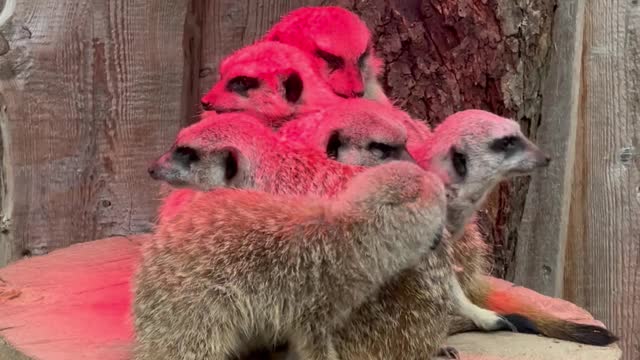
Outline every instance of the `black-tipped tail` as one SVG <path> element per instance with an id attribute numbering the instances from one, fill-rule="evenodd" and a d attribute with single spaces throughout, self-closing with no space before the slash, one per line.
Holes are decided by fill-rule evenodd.
<path id="1" fill-rule="evenodd" d="M 618 337 L 605 328 L 600 326 L 580 324 L 568 321 L 558 320 L 536 321 L 519 314 L 511 314 L 501 316 L 516 328 L 517 332 L 531 334 L 540 334 L 549 337 L 584 344 L 598 346 L 606 346 L 618 341 Z"/>
<path id="2" fill-rule="evenodd" d="M 593 325 L 587 325 L 569 322 L 565 322 L 567 331 L 565 340 L 573 341 L 584 344 L 599 346 L 606 346 L 619 340 L 619 338 L 608 330 L 602 327 Z"/>

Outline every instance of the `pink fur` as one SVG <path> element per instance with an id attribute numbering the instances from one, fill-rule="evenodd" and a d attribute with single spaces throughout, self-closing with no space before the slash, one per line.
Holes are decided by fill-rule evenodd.
<path id="1" fill-rule="evenodd" d="M 312 60 L 297 48 L 277 42 L 261 42 L 240 49 L 223 60 L 220 66 L 220 79 L 202 99 L 203 103 L 208 103 L 216 112 L 245 111 L 261 118 L 267 126 L 276 128 L 296 115 L 314 111 L 342 100 L 334 94 L 313 69 Z M 249 90 L 247 96 L 240 95 L 227 89 L 227 85 L 230 80 L 239 76 L 257 78 L 260 82 L 260 88 Z M 301 98 L 292 103 L 286 100 L 283 81 L 295 73 L 299 74 L 303 86 Z"/>
<path id="2" fill-rule="evenodd" d="M 429 127 L 425 124 L 412 119 L 408 114 L 390 105 L 363 98 L 359 99 L 354 98 L 345 100 L 322 111 L 308 115 L 299 117 L 285 124 L 278 132 L 283 139 L 312 145 L 316 148 L 326 146 L 327 139 L 333 131 L 339 130 L 352 139 L 363 139 L 388 144 L 406 144 L 408 150 L 420 148 L 430 138 L 431 134 Z"/>
<path id="3" fill-rule="evenodd" d="M 371 34 L 365 23 L 355 14 L 343 8 L 330 6 L 332 7 L 305 7 L 297 9 L 289 13 L 264 36 L 263 40 L 278 41 L 292 45 L 311 55 L 314 60 L 314 67 L 331 87 L 335 93 L 345 97 L 357 97 L 364 93 L 365 87 L 364 81 L 369 77 L 377 77 L 380 71 L 382 62 L 375 56 L 371 41 Z M 342 58 L 344 66 L 338 69 L 332 69 L 328 66 L 327 62 L 317 55 L 318 49 Z M 366 69 L 360 68 L 359 59 L 368 49 L 370 53 L 365 60 Z M 364 69 L 370 73 L 363 73 Z"/>

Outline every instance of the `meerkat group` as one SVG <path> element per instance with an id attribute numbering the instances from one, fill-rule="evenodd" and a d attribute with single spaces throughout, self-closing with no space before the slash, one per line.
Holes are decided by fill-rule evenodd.
<path id="1" fill-rule="evenodd" d="M 487 279 L 486 248 L 473 216 L 495 184 L 507 178 L 529 174 L 551 160 L 521 133 L 518 123 L 478 109 L 454 113 L 433 130 L 394 106 L 378 81 L 382 63 L 375 55 L 370 31 L 357 15 L 338 7 L 306 7 L 290 12 L 260 40 L 229 55 L 219 66 L 220 79 L 202 99 L 202 120 L 181 130 L 172 147 L 149 167 L 150 176 L 173 187 L 162 203 L 152 241 L 144 245 L 142 262 L 136 274 L 134 312 L 136 335 L 135 359 L 423 359 L 437 356 L 458 357 L 456 350 L 443 345 L 448 334 L 477 329 L 527 332 L 594 345 L 607 345 L 617 338 L 604 328 L 562 320 L 512 296 L 492 289 Z"/>

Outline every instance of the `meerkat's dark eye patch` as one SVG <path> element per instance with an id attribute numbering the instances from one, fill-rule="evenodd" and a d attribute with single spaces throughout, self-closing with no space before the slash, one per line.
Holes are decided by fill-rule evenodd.
<path id="1" fill-rule="evenodd" d="M 334 131 L 330 136 L 328 142 L 327 141 L 326 152 L 327 156 L 332 159 L 337 159 L 339 154 L 339 149 L 343 146 L 340 134 L 338 131 Z"/>
<path id="2" fill-rule="evenodd" d="M 376 142 L 372 142 L 367 146 L 367 150 L 373 153 L 378 157 L 383 160 L 391 157 L 398 152 L 398 148 L 384 143 Z"/>
<path id="3" fill-rule="evenodd" d="M 317 49 L 315 53 L 315 54 L 326 62 L 331 70 L 336 70 L 340 69 L 344 67 L 344 60 L 340 57 L 332 54 L 320 49 Z"/>
<path id="4" fill-rule="evenodd" d="M 499 153 L 499 152 L 504 153 L 508 157 L 510 156 L 519 150 L 521 150 L 524 148 L 524 144 L 522 140 L 517 136 L 513 135 L 509 135 L 492 141 L 489 146 L 489 149 L 494 152 Z"/>
<path id="5" fill-rule="evenodd" d="M 467 156 L 463 153 L 459 151 L 454 147 L 451 147 L 450 154 L 451 158 L 453 167 L 456 174 L 462 178 L 465 178 L 467 174 Z"/>
<path id="6" fill-rule="evenodd" d="M 293 72 L 283 81 L 283 85 L 285 92 L 285 97 L 288 102 L 293 103 L 297 102 L 300 98 L 302 94 L 304 86 L 303 87 L 303 82 L 300 76 L 297 72 Z"/>
<path id="7" fill-rule="evenodd" d="M 238 76 L 233 78 L 227 83 L 226 87 L 227 91 L 236 93 L 247 98 L 249 90 L 256 89 L 260 86 L 260 82 L 257 78 L 245 76 Z"/>
<path id="8" fill-rule="evenodd" d="M 238 173 L 239 166 L 238 165 L 238 160 L 236 156 L 232 151 L 228 151 L 225 155 L 224 161 L 225 167 L 225 172 L 224 177 L 227 182 L 231 181 Z"/>
<path id="9" fill-rule="evenodd" d="M 172 160 L 181 164 L 187 167 L 192 163 L 199 161 L 200 157 L 197 151 L 189 147 L 179 146 L 173 151 L 172 155 Z"/>
<path id="10" fill-rule="evenodd" d="M 370 48 L 368 47 L 363 54 L 359 57 L 358 61 L 358 65 L 360 69 L 363 69 L 365 66 L 365 64 L 370 54 Z"/>

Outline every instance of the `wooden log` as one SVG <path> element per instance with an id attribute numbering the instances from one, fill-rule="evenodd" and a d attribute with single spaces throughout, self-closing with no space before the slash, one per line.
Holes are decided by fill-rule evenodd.
<path id="1" fill-rule="evenodd" d="M 79 244 L 43 256 L 22 260 L 0 270 L 0 360 L 16 359 L 65 360 L 73 359 L 94 360 L 122 360 L 130 358 L 133 333 L 131 315 L 131 280 L 134 269 L 139 260 L 139 244 L 150 239 L 146 236 L 128 238 L 120 237 Z M 514 359 L 619 360 L 620 353 L 616 346 L 599 348 L 523 334 L 499 333 L 495 334 L 465 334 L 452 337 L 448 342 L 463 351 L 463 359 L 475 360 L 486 359 L 501 360 Z M 494 279 L 494 285 L 499 288 L 508 288 L 537 301 L 542 308 L 563 318 L 597 324 L 588 313 L 565 301 L 545 297 L 523 287 L 516 287 L 505 281 Z"/>

